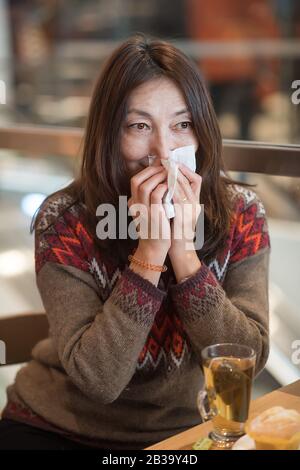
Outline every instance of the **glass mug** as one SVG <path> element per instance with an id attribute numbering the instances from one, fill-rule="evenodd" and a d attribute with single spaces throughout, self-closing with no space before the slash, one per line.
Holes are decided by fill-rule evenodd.
<path id="1" fill-rule="evenodd" d="M 203 420 L 206 421 L 212 418 L 213 429 L 209 437 L 213 440 L 216 447 L 231 447 L 236 440 L 244 434 L 244 426 L 248 416 L 255 365 L 256 355 L 254 350 L 250 347 L 231 343 L 223 343 L 209 346 L 203 349 L 201 353 L 205 384 L 205 388 L 198 393 L 197 400 L 198 409 Z"/>

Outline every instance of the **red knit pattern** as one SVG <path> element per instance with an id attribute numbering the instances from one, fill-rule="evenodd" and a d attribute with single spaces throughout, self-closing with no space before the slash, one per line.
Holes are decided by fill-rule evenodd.
<path id="1" fill-rule="evenodd" d="M 138 368 L 141 369 L 148 362 L 150 354 L 152 366 L 158 365 L 161 359 L 167 357 L 171 361 L 170 352 L 175 359 L 177 364 L 181 363 L 184 355 L 185 349 L 189 349 L 189 344 L 187 336 L 183 328 L 182 322 L 178 315 L 174 311 L 173 315 L 162 307 L 159 311 L 155 318 L 155 320 L 144 347 L 138 359 Z"/>
<path id="2" fill-rule="evenodd" d="M 254 203 L 243 212 L 242 212 L 236 216 L 234 238 L 233 238 L 231 250 L 232 254 L 230 260 L 231 263 L 239 261 L 255 254 L 262 249 L 270 246 L 270 241 L 268 232 L 263 230 L 266 222 L 264 217 L 258 217 L 258 205 Z"/>

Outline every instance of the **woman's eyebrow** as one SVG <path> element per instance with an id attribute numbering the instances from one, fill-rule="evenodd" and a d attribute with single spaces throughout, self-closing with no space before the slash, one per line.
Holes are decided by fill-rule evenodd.
<path id="1" fill-rule="evenodd" d="M 132 114 L 134 113 L 145 117 L 152 118 L 151 114 L 145 111 L 134 108 L 133 108 L 129 110 L 127 114 Z M 174 117 L 183 114 L 190 114 L 189 110 L 186 108 L 183 109 L 178 111 L 173 114 L 172 117 Z"/>

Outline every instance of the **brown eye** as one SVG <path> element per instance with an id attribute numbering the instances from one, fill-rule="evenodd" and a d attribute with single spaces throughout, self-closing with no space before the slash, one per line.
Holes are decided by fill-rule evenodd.
<path id="1" fill-rule="evenodd" d="M 185 122 L 180 123 L 181 127 L 181 128 L 186 129 L 190 127 L 192 127 L 192 123 L 187 121 Z"/>
<path id="2" fill-rule="evenodd" d="M 140 130 L 147 130 L 145 129 L 150 127 L 145 123 L 135 123 L 130 125 L 129 124 L 129 128 L 132 128 Z"/>

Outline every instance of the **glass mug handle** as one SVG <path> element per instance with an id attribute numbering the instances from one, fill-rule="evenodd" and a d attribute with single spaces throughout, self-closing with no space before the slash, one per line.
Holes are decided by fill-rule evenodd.
<path id="1" fill-rule="evenodd" d="M 198 408 L 201 418 L 205 421 L 207 421 L 211 419 L 217 415 L 218 413 L 216 408 L 211 406 L 209 402 L 208 394 L 212 395 L 215 393 L 214 390 L 210 390 L 209 392 L 205 389 L 198 391 L 197 400 L 197 404 Z"/>

